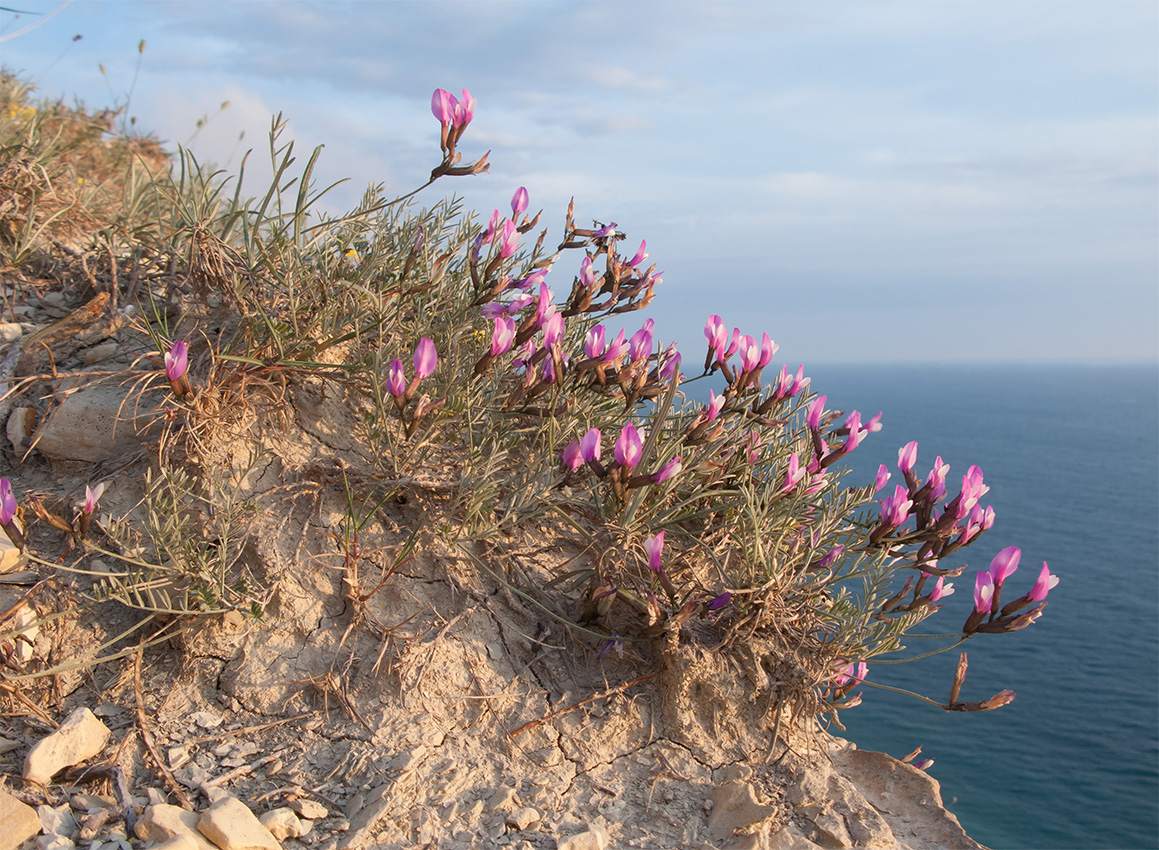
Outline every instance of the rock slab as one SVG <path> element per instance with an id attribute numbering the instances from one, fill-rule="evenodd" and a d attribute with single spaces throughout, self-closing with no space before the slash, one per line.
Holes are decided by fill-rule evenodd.
<path id="1" fill-rule="evenodd" d="M 56 773 L 100 754 L 108 742 L 111 732 L 86 706 L 71 712 L 58 729 L 32 747 L 24 760 L 23 775 L 26 780 L 46 786 Z"/>
<path id="2" fill-rule="evenodd" d="M 263 824 L 241 801 L 233 797 L 224 797 L 212 805 L 202 813 L 198 828 L 203 835 L 223 850 L 281 850 L 280 844 Z"/>
<path id="3" fill-rule="evenodd" d="M 21 844 L 41 831 L 41 823 L 36 810 L 20 801 L 0 788 L 0 823 L 3 827 L 0 831 L 0 850 L 16 850 Z"/>

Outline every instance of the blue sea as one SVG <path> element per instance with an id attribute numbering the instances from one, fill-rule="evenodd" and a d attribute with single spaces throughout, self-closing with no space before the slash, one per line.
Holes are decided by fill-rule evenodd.
<path id="1" fill-rule="evenodd" d="M 936 762 L 928 771 L 941 783 L 944 800 L 973 838 L 993 848 L 1159 848 L 1159 366 L 829 366 L 809 368 L 814 390 L 828 395 L 828 408 L 861 410 L 866 418 L 882 410 L 884 427 L 851 454 L 851 483 L 869 482 L 881 462 L 896 472 L 897 448 L 912 439 L 920 442 L 917 469 L 923 476 L 939 453 L 951 466 L 948 482 L 957 482 L 971 463 L 981 466 L 998 519 L 993 529 L 958 555 L 969 565 L 942 611 L 918 627 L 921 632 L 955 631 L 971 610 L 973 578 L 1003 546 L 1018 545 L 1023 553 L 1020 569 L 1007 584 L 1009 600 L 1029 589 L 1045 559 L 1061 578 L 1040 621 L 1017 634 L 976 636 L 963 645 L 971 662 L 961 699 L 982 700 L 1007 687 L 1018 692 L 1013 704 L 986 714 L 947 713 L 903 695 L 865 687 L 863 706 L 840 713 L 846 736 L 862 747 L 901 756 L 920 746 Z M 906 688 L 946 702 L 958 654 L 958 649 L 908 665 L 871 665 L 870 681 Z M 935 641 L 909 640 L 909 652 L 927 652 Z"/>

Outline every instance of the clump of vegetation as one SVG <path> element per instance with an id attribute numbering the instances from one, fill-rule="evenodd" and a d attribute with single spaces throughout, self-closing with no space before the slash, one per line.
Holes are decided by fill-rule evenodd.
<path id="1" fill-rule="evenodd" d="M 905 635 L 946 606 L 958 551 L 979 542 L 995 521 L 981 470 L 973 466 L 956 482 L 939 456 L 924 479 L 916 471 L 917 443 L 901 447 L 893 492 L 885 466 L 873 482 L 850 482 L 842 460 L 879 429 L 881 417 L 831 411 L 803 371 L 775 361 L 778 347 L 768 334 L 746 333 L 712 314 L 705 325 L 706 352 L 683 357 L 650 320 L 617 329 L 650 304 L 663 280 L 647 251 L 610 222 L 581 220 L 569 205 L 561 240 L 549 245 L 524 187 L 515 190 L 510 207 L 480 220 L 449 199 L 423 210 L 372 185 L 356 208 L 340 217 L 320 213 L 312 176 L 319 150 L 299 170 L 280 115 L 269 132 L 273 183 L 252 197 L 244 192 L 245 163 L 235 177 L 207 168 L 182 149 L 170 169 L 158 167 L 156 143 L 111 133 L 111 116 L 28 102 L 28 91 L 9 75 L 0 83 L 0 110 L 12 117 L 0 132 L 0 261 L 13 293 L 79 280 L 123 303 L 135 303 L 140 359 L 128 376 L 134 398 L 165 396 L 142 518 L 101 521 L 98 545 L 90 528 L 99 492 L 71 519 L 26 502 L 80 553 L 70 570 L 97 554 L 124 567 L 101 575 L 88 601 L 114 599 L 152 616 L 208 616 L 235 609 L 260 618 L 273 579 L 246 568 L 246 469 L 211 462 L 211 445 L 255 410 L 267 425 L 286 415 L 291 390 L 310 380 L 341 388 L 370 451 L 372 495 L 352 499 L 339 545 L 355 563 L 360 525 L 392 486 L 440 471 L 454 507 L 432 532 L 442 544 L 560 621 L 601 655 L 646 642 L 676 653 L 683 644 L 760 659 L 781 672 L 780 700 L 800 719 L 856 705 L 872 659 L 902 651 Z M 1021 554 L 1010 546 L 976 579 L 973 606 L 947 641 L 947 650 L 976 634 L 1019 631 L 1040 616 L 1056 579 L 1045 565 L 1029 593 L 1002 604 L 1003 589 Z M 442 155 L 428 182 L 487 171 L 487 153 L 464 165 L 458 148 L 475 113 L 475 99 L 437 90 L 432 101 Z M 514 534 L 550 524 L 575 554 L 549 583 L 530 581 L 507 557 Z M 31 560 L 49 565 L 21 535 L 26 513 L 5 489 L 0 522 Z M 983 711 L 1010 702 L 1012 691 L 981 701 L 961 700 L 964 655 L 944 710 Z M 694 381 L 712 379 L 705 403 L 687 393 Z M 0 674 L 13 679 L 44 672 L 9 667 Z"/>

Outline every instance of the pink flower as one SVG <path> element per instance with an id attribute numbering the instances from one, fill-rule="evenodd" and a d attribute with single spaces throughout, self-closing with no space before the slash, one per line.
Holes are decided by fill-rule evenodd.
<path id="1" fill-rule="evenodd" d="M 989 613 L 991 609 L 994 591 L 994 583 L 991 574 L 986 571 L 980 571 L 977 575 L 974 591 L 975 611 L 981 614 Z"/>
<path id="2" fill-rule="evenodd" d="M 755 339 L 751 336 L 746 334 L 741 336 L 738 340 L 738 348 L 741 368 L 742 372 L 750 372 L 755 370 L 758 366 L 761 354 L 760 349 Z"/>
<path id="3" fill-rule="evenodd" d="M 710 398 L 709 403 L 706 408 L 708 422 L 714 421 L 718 416 L 726 400 L 726 395 L 717 396 L 710 388 L 709 393 Z"/>
<path id="4" fill-rule="evenodd" d="M 614 362 L 623 356 L 628 351 L 628 345 L 626 338 L 625 331 L 621 330 L 613 341 L 608 346 L 603 356 L 603 361 L 609 363 Z"/>
<path id="5" fill-rule="evenodd" d="M 866 662 L 860 662 L 856 664 L 851 662 L 841 668 L 837 674 L 832 678 L 834 683 L 838 688 L 843 687 L 852 682 L 861 682 L 866 679 L 868 670 Z"/>
<path id="6" fill-rule="evenodd" d="M 643 544 L 644 549 L 648 559 L 649 568 L 654 572 L 658 573 L 662 572 L 661 561 L 664 542 L 665 532 L 661 531 L 655 535 L 646 539 Z"/>
<path id="7" fill-rule="evenodd" d="M 580 442 L 580 451 L 582 459 L 587 462 L 598 462 L 601 455 L 601 431 L 597 428 L 591 428 L 583 437 Z"/>
<path id="8" fill-rule="evenodd" d="M 431 107 L 433 115 L 443 126 L 449 126 L 453 123 L 455 115 L 455 109 L 458 105 L 457 99 L 443 88 L 437 88 L 432 95 Z"/>
<path id="9" fill-rule="evenodd" d="M 780 347 L 772 340 L 767 333 L 763 333 L 761 348 L 761 354 L 758 363 L 760 368 L 766 367 L 771 361 L 773 356 Z"/>
<path id="10" fill-rule="evenodd" d="M 793 491 L 804 476 L 807 474 L 807 470 L 801 466 L 797 452 L 792 452 L 789 457 L 786 474 L 785 483 L 782 489 L 782 493 L 789 493 Z"/>
<path id="11" fill-rule="evenodd" d="M 559 342 L 564 330 L 564 317 L 562 313 L 553 313 L 543 325 L 543 343 L 545 348 L 550 348 Z"/>
<path id="12" fill-rule="evenodd" d="M 616 221 L 611 223 L 596 230 L 592 234 L 592 238 L 603 238 L 615 233 L 615 229 L 617 225 Z"/>
<path id="13" fill-rule="evenodd" d="M 957 517 L 961 519 L 970 513 L 981 497 L 987 493 L 990 488 L 984 484 L 982 470 L 974 464 L 968 470 L 963 480 L 959 503 L 957 509 Z"/>
<path id="14" fill-rule="evenodd" d="M 881 430 L 882 427 L 881 420 L 883 414 L 881 410 L 880 412 L 863 424 L 863 429 L 871 433 L 875 433 Z"/>
<path id="15" fill-rule="evenodd" d="M 1009 546 L 1000 551 L 991 562 L 989 573 L 993 582 L 997 587 L 1001 587 L 1006 579 L 1017 570 L 1022 551 L 1017 547 Z"/>
<path id="16" fill-rule="evenodd" d="M 897 527 L 905 522 L 913 505 L 912 500 L 908 498 L 908 489 L 901 485 L 896 485 L 894 495 L 880 501 L 882 523 L 890 527 Z"/>
<path id="17" fill-rule="evenodd" d="M 555 310 L 553 303 L 552 305 L 553 294 L 551 290 L 545 283 L 541 283 L 538 298 L 536 302 L 536 327 L 541 328 L 548 318 Z"/>
<path id="18" fill-rule="evenodd" d="M 397 399 L 402 399 L 406 391 L 406 381 L 403 369 L 403 365 L 401 359 L 394 359 L 391 363 L 388 374 L 387 387 L 389 393 Z"/>
<path id="19" fill-rule="evenodd" d="M 431 375 L 437 366 L 437 352 L 434 344 L 429 338 L 423 337 L 418 344 L 414 353 L 413 360 L 417 380 L 422 380 Z"/>
<path id="20" fill-rule="evenodd" d="M 663 365 L 659 371 L 658 376 L 662 382 L 670 382 L 679 377 L 679 368 L 681 361 L 681 354 L 674 347 L 670 347 L 668 356 L 666 358 Z"/>
<path id="21" fill-rule="evenodd" d="M 636 427 L 630 422 L 624 425 L 614 447 L 615 460 L 623 467 L 629 470 L 638 464 L 642 456 L 643 441 Z"/>
<path id="22" fill-rule="evenodd" d="M 96 488 L 90 488 L 87 484 L 85 499 L 82 508 L 84 512 L 91 515 L 94 512 L 98 502 L 107 485 L 103 482 L 98 484 Z"/>
<path id="23" fill-rule="evenodd" d="M 580 444 L 578 440 L 573 440 L 566 446 L 561 455 L 562 462 L 565 468 L 573 472 L 582 465 L 584 461 L 581 455 Z"/>
<path id="24" fill-rule="evenodd" d="M 520 239 L 520 235 L 516 225 L 513 221 L 505 219 L 499 229 L 501 232 L 499 233 L 500 257 L 505 259 L 511 256 L 515 252 L 518 247 Z"/>
<path id="25" fill-rule="evenodd" d="M 651 354 L 653 338 L 654 319 L 647 319 L 642 328 L 632 335 L 629 341 L 628 348 L 629 360 L 634 362 L 647 357 Z"/>
<path id="26" fill-rule="evenodd" d="M 516 322 L 510 317 L 503 314 L 495 318 L 493 336 L 490 351 L 491 356 L 498 356 L 508 351 L 512 346 L 516 333 Z"/>
<path id="27" fill-rule="evenodd" d="M 930 485 L 931 489 L 931 499 L 935 501 L 941 498 L 946 493 L 945 482 L 946 476 L 950 468 L 949 464 L 945 464 L 941 456 L 937 456 L 930 473 L 926 480 L 926 484 Z"/>
<path id="28" fill-rule="evenodd" d="M 708 342 L 709 350 L 715 356 L 724 345 L 727 339 L 727 331 L 722 318 L 718 315 L 712 314 L 708 319 L 705 326 L 704 333 Z"/>
<path id="29" fill-rule="evenodd" d="M 652 483 L 659 484 L 667 480 L 680 472 L 682 468 L 681 456 L 677 455 L 658 471 L 652 475 Z"/>
<path id="30" fill-rule="evenodd" d="M 781 399 L 789 398 L 795 395 L 802 389 L 808 385 L 811 379 L 803 378 L 803 364 L 801 364 L 795 376 L 788 373 L 787 366 L 783 366 L 775 386 L 774 397 Z"/>
<path id="31" fill-rule="evenodd" d="M 1036 582 L 1032 589 L 1028 595 L 1032 602 L 1040 602 L 1044 600 L 1050 590 L 1057 586 L 1059 580 L 1058 576 L 1050 573 L 1047 563 L 1044 561 L 1042 569 Z"/>
<path id="32" fill-rule="evenodd" d="M 892 476 L 888 469 L 884 464 L 881 464 L 877 473 L 874 484 L 874 492 L 880 491 Z"/>
<path id="33" fill-rule="evenodd" d="M 819 430 L 820 424 L 820 419 L 823 411 L 827 396 L 821 395 L 816 398 L 811 404 L 808 410 L 806 420 L 806 424 L 809 429 L 815 431 Z"/>
<path id="34" fill-rule="evenodd" d="M 450 99 L 454 102 L 454 110 L 453 123 L 455 127 L 465 127 L 473 118 L 475 111 L 477 101 L 472 97 L 467 89 L 463 87 L 462 92 L 463 97 L 461 101 L 456 101 L 452 95 Z"/>
<path id="35" fill-rule="evenodd" d="M 592 267 L 592 259 L 586 255 L 581 262 L 580 267 L 579 277 L 581 284 L 588 288 L 592 287 L 596 280 L 595 272 Z"/>
<path id="36" fill-rule="evenodd" d="M 649 257 L 649 255 L 646 251 L 646 241 L 642 240 L 640 247 L 634 256 L 628 261 L 628 265 L 633 268 L 637 266 Z"/>
<path id="37" fill-rule="evenodd" d="M 755 464 L 758 460 L 762 443 L 762 439 L 759 433 L 754 429 L 749 432 L 747 440 L 748 445 L 746 457 L 750 464 Z"/>
<path id="38" fill-rule="evenodd" d="M 172 343 L 170 351 L 165 354 L 164 361 L 167 378 L 172 382 L 177 381 L 184 376 L 187 370 L 188 360 L 187 344 L 183 341 L 177 340 Z"/>
<path id="39" fill-rule="evenodd" d="M 934 588 L 929 595 L 930 601 L 935 602 L 945 597 L 954 593 L 953 587 L 953 583 L 945 583 L 945 576 L 939 576 Z"/>
<path id="40" fill-rule="evenodd" d="M 591 359 L 596 359 L 602 355 L 606 346 L 604 325 L 598 324 L 591 328 L 586 334 L 584 344 L 584 351 L 586 356 Z"/>
<path id="41" fill-rule="evenodd" d="M 848 453 L 854 449 L 862 440 L 868 432 L 861 427 L 861 415 L 859 411 L 854 410 L 847 419 L 845 424 L 848 429 L 848 434 L 842 449 L 843 453 Z"/>
<path id="42" fill-rule="evenodd" d="M 0 525 L 6 526 L 11 523 L 15 516 L 17 506 L 10 482 L 7 478 L 0 478 Z"/>
<path id="43" fill-rule="evenodd" d="M 514 194 L 511 200 L 511 206 L 513 214 L 513 218 L 516 218 L 528 208 L 529 202 L 529 195 L 526 187 L 519 187 Z"/>
<path id="44" fill-rule="evenodd" d="M 916 461 L 918 445 L 917 441 L 911 441 L 899 450 L 898 459 L 898 468 L 903 474 L 911 472 Z"/>
<path id="45" fill-rule="evenodd" d="M 913 767 L 923 771 L 925 771 L 932 767 L 935 762 L 934 758 L 927 758 L 913 763 Z"/>

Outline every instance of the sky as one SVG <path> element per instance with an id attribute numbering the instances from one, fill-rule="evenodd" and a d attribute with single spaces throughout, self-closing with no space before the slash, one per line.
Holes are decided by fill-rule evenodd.
<path id="1" fill-rule="evenodd" d="M 1152 0 L 912 2 L 566 2 L 247 2 L 157 2 L 5 0 L 22 14 L 0 13 L 0 63 L 38 85 L 41 94 L 98 106 L 127 104 L 136 128 L 235 172 L 245 149 L 264 151 L 272 114 L 283 113 L 301 157 L 321 144 L 320 182 L 351 178 L 327 198 L 335 211 L 353 206 L 368 184 L 382 182 L 398 195 L 422 184 L 438 160 L 438 124 L 429 110 L 432 90 L 469 88 L 479 106 L 459 147 L 467 161 L 490 149 L 490 174 L 442 180 L 418 196 L 424 206 L 453 193 L 486 218 L 523 185 L 557 241 L 569 197 L 580 221 L 617 222 L 630 254 L 643 238 L 665 279 L 650 310 L 659 339 L 678 342 L 689 363 L 701 359 L 705 318 L 714 313 L 753 336 L 769 332 L 787 362 L 1155 362 L 1159 357 L 1159 4 Z M 574 271 L 565 260 L 555 268 L 556 291 L 567 291 Z"/>

